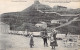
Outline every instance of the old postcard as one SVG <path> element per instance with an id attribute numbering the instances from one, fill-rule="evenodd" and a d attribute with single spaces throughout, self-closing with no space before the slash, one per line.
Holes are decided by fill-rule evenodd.
<path id="1" fill-rule="evenodd" d="M 80 50 L 80 0 L 0 0 L 0 50 Z"/>

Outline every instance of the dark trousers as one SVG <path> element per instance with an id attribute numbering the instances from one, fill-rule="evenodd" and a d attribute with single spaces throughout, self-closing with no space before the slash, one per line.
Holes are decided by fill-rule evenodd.
<path id="1" fill-rule="evenodd" d="M 48 38 L 43 38 L 44 44 L 44 46 L 48 46 L 47 39 Z"/>

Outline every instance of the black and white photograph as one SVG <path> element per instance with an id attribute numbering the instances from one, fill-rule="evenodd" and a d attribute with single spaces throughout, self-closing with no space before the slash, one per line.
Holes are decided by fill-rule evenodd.
<path id="1" fill-rule="evenodd" d="M 80 0 L 0 0 L 0 50 L 80 50 Z"/>

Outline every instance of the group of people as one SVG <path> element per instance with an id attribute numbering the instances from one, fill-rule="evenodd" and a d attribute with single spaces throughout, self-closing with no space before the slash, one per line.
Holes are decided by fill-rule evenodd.
<path id="1" fill-rule="evenodd" d="M 45 30 L 41 32 L 41 36 L 43 40 L 44 44 L 44 47 L 48 47 L 48 42 L 47 41 L 49 38 L 50 42 L 50 46 L 53 48 L 51 49 L 55 49 L 56 46 L 58 46 L 57 41 L 57 37 L 56 39 L 57 31 L 56 33 L 53 29 L 51 32 L 50 37 L 48 35 L 46 30 Z M 31 49 L 33 45 L 34 47 L 33 35 L 33 33 L 31 33 L 30 38 L 30 45 Z"/>

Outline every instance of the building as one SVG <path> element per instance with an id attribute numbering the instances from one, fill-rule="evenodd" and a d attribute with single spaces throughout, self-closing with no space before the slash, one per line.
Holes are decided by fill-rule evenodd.
<path id="1" fill-rule="evenodd" d="M 35 24 L 36 27 L 40 27 L 45 29 L 46 27 L 47 29 L 47 23 L 45 22 L 42 22 Z"/>
<path id="2" fill-rule="evenodd" d="M 9 25 L 2 22 L 0 22 L 0 32 L 3 33 L 9 33 L 10 27 Z"/>
<path id="3" fill-rule="evenodd" d="M 59 20 L 51 20 L 51 23 L 59 23 Z"/>
<path id="4" fill-rule="evenodd" d="M 62 19 L 58 20 L 51 20 L 51 23 L 62 24 L 66 23 L 67 21 L 68 23 L 68 19 Z"/>

